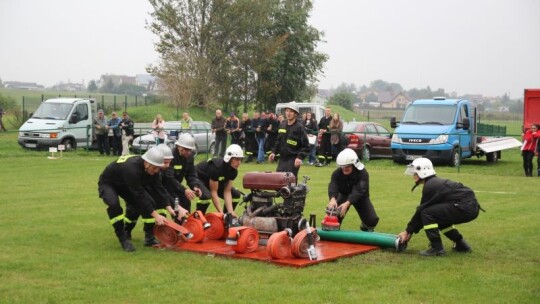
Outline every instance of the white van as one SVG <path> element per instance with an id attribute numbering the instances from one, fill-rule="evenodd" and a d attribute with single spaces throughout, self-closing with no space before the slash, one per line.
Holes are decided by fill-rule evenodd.
<path id="1" fill-rule="evenodd" d="M 61 144 L 64 145 L 66 150 L 70 150 L 74 149 L 78 146 L 84 147 L 92 144 L 93 136 L 93 132 L 92 123 L 97 114 L 96 105 L 94 99 L 74 98 L 56 98 L 43 101 L 38 108 L 26 122 L 19 128 L 18 142 L 23 148 L 36 149 L 55 147 Z"/>
<path id="2" fill-rule="evenodd" d="M 325 108 L 323 105 L 315 103 L 306 103 L 298 102 L 300 103 L 296 103 L 300 114 L 310 112 L 314 114 L 317 122 L 324 116 L 324 112 Z M 276 111 L 275 111 L 277 115 L 281 114 L 285 115 L 284 108 L 290 103 L 278 103 L 276 106 Z"/>

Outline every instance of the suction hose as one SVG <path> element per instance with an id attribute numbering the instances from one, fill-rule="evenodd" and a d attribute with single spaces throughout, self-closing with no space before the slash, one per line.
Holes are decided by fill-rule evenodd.
<path id="1" fill-rule="evenodd" d="M 326 231 L 321 229 L 317 229 L 317 232 L 321 240 L 335 241 L 342 242 L 363 244 L 372 245 L 388 248 L 393 248 L 398 251 L 402 251 L 406 249 L 406 244 L 400 244 L 400 238 L 396 235 L 373 232 L 339 230 L 340 231 Z"/>

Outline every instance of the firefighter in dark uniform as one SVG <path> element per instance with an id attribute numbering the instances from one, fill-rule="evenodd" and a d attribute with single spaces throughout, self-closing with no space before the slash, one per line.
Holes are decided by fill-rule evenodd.
<path id="1" fill-rule="evenodd" d="M 273 161 L 275 157 L 279 154 L 279 159 L 276 171 L 279 172 L 289 172 L 293 173 L 298 181 L 298 175 L 299 169 L 303 162 L 303 159 L 310 153 L 310 147 L 305 128 L 302 123 L 298 121 L 297 117 L 299 114 L 296 102 L 290 102 L 285 109 L 286 118 L 280 123 L 278 131 L 278 136 L 269 156 L 269 161 Z"/>
<path id="2" fill-rule="evenodd" d="M 472 252 L 471 248 L 459 232 L 453 225 L 469 222 L 476 219 L 481 209 L 473 191 L 460 183 L 444 179 L 437 177 L 431 161 L 426 158 L 417 158 L 407 168 L 404 174 L 413 175 L 416 185 L 412 188 L 412 192 L 418 185 L 423 184 L 423 188 L 421 201 L 405 230 L 398 235 L 403 243 L 408 242 L 413 233 L 417 233 L 423 228 L 430 242 L 430 248 L 419 253 L 424 256 L 439 256 L 446 255 L 439 232 L 443 232 L 445 236 L 454 242 L 453 250 L 459 252 Z"/>
<path id="3" fill-rule="evenodd" d="M 318 166 L 323 166 L 329 164 L 332 157 L 332 149 L 330 128 L 329 128 L 331 120 L 332 120 L 331 109 L 327 107 L 325 110 L 325 116 L 320 119 L 318 126 L 319 130 L 319 134 L 321 135 L 321 145 L 320 145 L 318 158 L 319 160 Z"/>
<path id="4" fill-rule="evenodd" d="M 157 146 L 164 155 L 164 163 L 159 173 L 161 182 L 163 187 L 156 188 L 151 185 L 146 185 L 145 188 L 154 199 L 154 208 L 157 213 L 165 217 L 169 214 L 174 219 L 175 215 L 179 220 L 186 215 L 187 215 L 188 211 L 179 206 L 178 213 L 173 209 L 174 203 L 174 196 L 168 191 L 167 186 L 172 183 L 173 177 L 166 174 L 173 158 L 173 154 L 170 148 L 166 144 L 162 143 Z M 126 233 L 128 240 L 132 240 L 132 231 L 137 224 L 137 220 L 140 215 L 137 209 L 130 205 L 127 205 L 124 220 Z M 143 218 L 145 235 L 144 246 L 151 246 L 159 244 L 153 233 L 154 225 L 153 221 L 148 222 L 147 220 Z"/>
<path id="5" fill-rule="evenodd" d="M 179 137 L 175 144 L 175 148 L 173 152 L 173 159 L 167 172 L 167 175 L 171 177 L 170 182 L 166 187 L 174 197 L 178 197 L 180 206 L 190 212 L 191 212 L 191 202 L 201 196 L 202 193 L 200 187 L 202 183 L 197 176 L 194 161 L 194 157 L 192 153 L 196 148 L 194 139 L 189 133 L 182 133 Z M 185 178 L 187 186 L 181 185 Z M 198 211 L 200 206 L 197 206 Z"/>
<path id="6" fill-rule="evenodd" d="M 201 188 L 202 193 L 200 197 L 200 204 L 197 204 L 197 208 L 205 214 L 210 202 L 212 201 L 217 211 L 221 213 L 229 213 L 234 217 L 238 217 L 234 212 L 242 194 L 233 187 L 233 182 L 238 174 L 238 170 L 244 156 L 242 148 L 236 144 L 232 144 L 227 149 L 223 158 L 216 158 L 200 162 L 196 167 L 197 175 L 202 183 Z M 220 203 L 220 198 L 224 200 L 224 208 Z"/>
<path id="7" fill-rule="evenodd" d="M 361 221 L 360 230 L 365 231 L 373 231 L 379 222 L 379 218 L 369 197 L 369 175 L 363 164 L 360 161 L 354 150 L 347 148 L 340 152 L 336 158 L 336 162 L 339 167 L 333 172 L 328 185 L 328 195 L 329 201 L 326 207 L 329 210 L 336 209 L 339 211 L 338 218 L 340 225 L 352 204 Z"/>
<path id="8" fill-rule="evenodd" d="M 159 172 L 164 163 L 164 155 L 157 147 L 153 147 L 141 156 L 134 156 L 132 155 L 122 156 L 117 160 L 108 165 L 99 177 L 98 186 L 99 196 L 104 202 L 108 206 L 107 211 L 109 218 L 121 245 L 124 251 L 130 252 L 136 249 L 127 238 L 126 232 L 124 228 L 124 212 L 120 204 L 120 197 L 125 200 L 126 205 L 135 207 L 142 216 L 145 222 L 163 225 L 166 218 L 156 212 L 154 208 L 155 202 L 153 198 L 144 187 L 149 186 L 157 188 L 163 187 L 159 176 Z M 167 199 L 163 193 L 162 201 Z"/>

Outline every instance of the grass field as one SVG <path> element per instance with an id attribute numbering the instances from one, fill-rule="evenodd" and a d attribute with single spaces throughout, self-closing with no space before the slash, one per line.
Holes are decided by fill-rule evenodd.
<path id="1" fill-rule="evenodd" d="M 97 195 L 97 180 L 100 173 L 113 158 L 101 157 L 95 152 L 76 151 L 64 154 L 62 159 L 50 160 L 47 152 L 26 151 L 16 146 L 16 132 L 0 133 L 0 183 L 2 190 L 0 205 L 0 303 L 335 303 L 537 303 L 540 296 L 540 245 L 538 241 L 540 206 L 540 178 L 524 178 L 518 149 L 505 152 L 501 161 L 489 165 L 483 160 L 466 160 L 460 168 L 436 167 L 439 176 L 459 181 L 473 188 L 486 213 L 481 213 L 477 220 L 458 227 L 474 250 L 470 255 L 450 252 L 451 243 L 445 238 L 444 243 L 449 253 L 445 258 L 421 258 L 416 252 L 426 248 L 427 240 L 423 232 L 413 237 L 406 252 L 398 253 L 391 250 L 379 250 L 362 255 L 300 269 L 289 268 L 266 263 L 144 248 L 142 227 L 137 227 L 134 235 L 135 253 L 131 254 L 122 251 L 109 224 L 104 205 Z M 420 199 L 421 188 L 411 194 L 412 178 L 403 175 L 404 167 L 389 160 L 373 160 L 365 165 L 370 175 L 371 198 L 381 219 L 376 231 L 395 234 L 403 230 Z M 326 205 L 326 189 L 333 167 L 318 168 L 305 166 L 299 174 L 311 176 L 310 187 L 304 215 L 315 213 L 320 222 Z M 243 164 L 235 186 L 241 187 L 241 174 L 250 171 L 273 171 L 275 164 Z M 358 229 L 359 219 L 350 213 L 344 223 L 344 229 Z"/>

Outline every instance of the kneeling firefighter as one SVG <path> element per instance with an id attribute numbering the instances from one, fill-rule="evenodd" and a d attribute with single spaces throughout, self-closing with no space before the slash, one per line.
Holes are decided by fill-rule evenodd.
<path id="1" fill-rule="evenodd" d="M 421 201 L 405 230 L 398 235 L 404 243 L 408 242 L 413 233 L 417 233 L 423 228 L 430 243 L 430 248 L 419 253 L 424 256 L 439 256 L 446 255 L 439 232 L 442 231 L 444 235 L 454 242 L 453 249 L 458 252 L 472 252 L 471 248 L 460 233 L 453 225 L 457 224 L 469 222 L 477 218 L 480 209 L 482 210 L 472 190 L 460 183 L 444 179 L 437 177 L 431 161 L 426 158 L 418 158 L 408 165 L 405 174 L 414 176 L 415 184 L 411 191 L 413 191 L 418 185 L 423 184 L 423 188 Z"/>

